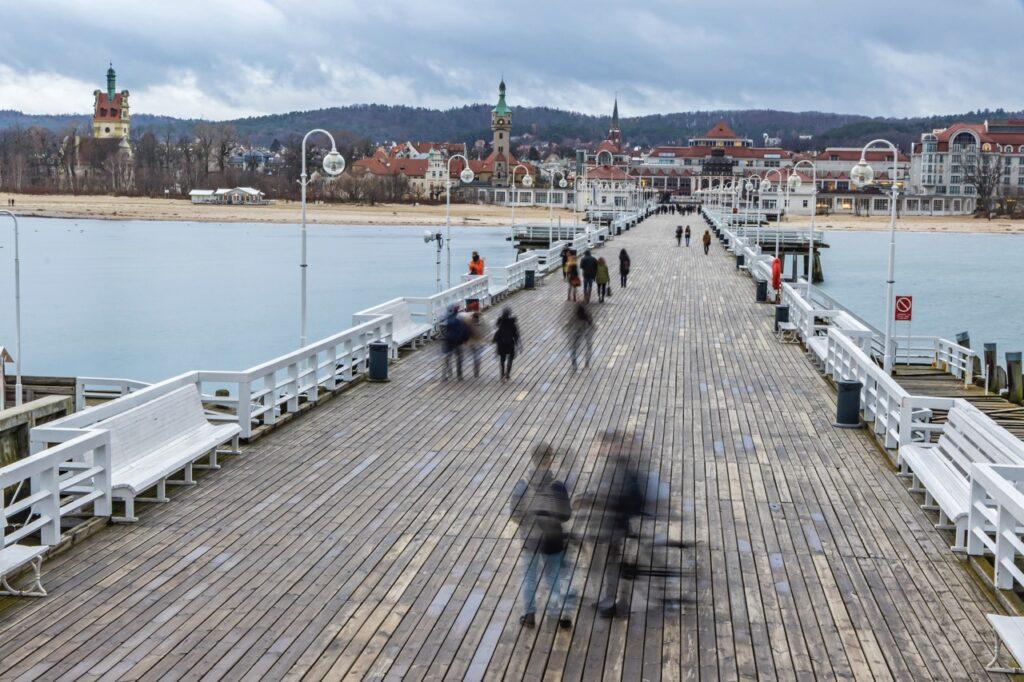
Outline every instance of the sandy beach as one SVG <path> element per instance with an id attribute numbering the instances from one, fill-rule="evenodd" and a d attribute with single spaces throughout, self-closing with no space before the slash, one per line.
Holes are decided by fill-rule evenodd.
<path id="1" fill-rule="evenodd" d="M 7 208 L 8 199 L 15 198 L 14 212 L 19 216 L 97 219 L 269 223 L 297 223 L 301 207 L 298 201 L 279 201 L 266 206 L 195 205 L 186 199 L 171 199 L 136 197 L 8 194 L 0 193 L 0 207 Z M 445 205 L 380 204 L 373 206 L 345 204 L 320 204 L 308 203 L 307 208 L 307 222 L 313 224 L 358 225 L 398 225 L 421 226 L 443 225 L 445 221 Z M 452 225 L 467 225 L 498 226 L 511 224 L 511 210 L 503 206 L 467 204 L 451 204 Z M 516 223 L 547 222 L 549 213 L 547 208 L 517 207 Z M 553 215 L 564 220 L 572 220 L 572 211 L 556 208 Z"/>
<path id="2" fill-rule="evenodd" d="M 298 221 L 300 207 L 297 201 L 278 201 L 268 206 L 240 206 L 194 205 L 188 200 L 135 197 L 7 194 L 0 193 L 0 207 L 5 207 L 9 198 L 15 198 L 15 212 L 19 215 L 38 217 L 222 222 L 294 223 Z M 343 204 L 312 204 L 307 205 L 307 222 L 318 224 L 353 225 L 398 225 L 421 226 L 444 225 L 445 205 L 378 204 L 374 206 Z M 978 219 L 968 216 L 927 217 L 908 216 L 899 218 L 899 231 L 967 233 L 1024 233 L 1024 220 Z M 508 207 L 476 204 L 452 204 L 452 224 L 490 226 L 511 224 L 511 212 Z M 816 217 L 816 229 L 831 231 L 868 231 L 888 229 L 888 218 L 883 216 L 871 217 L 833 215 Z M 516 222 L 547 222 L 548 209 L 536 207 L 518 207 L 516 211 Z M 809 217 L 794 216 L 782 225 L 788 229 L 807 229 Z M 554 215 L 565 220 L 572 220 L 572 211 L 555 208 Z"/>

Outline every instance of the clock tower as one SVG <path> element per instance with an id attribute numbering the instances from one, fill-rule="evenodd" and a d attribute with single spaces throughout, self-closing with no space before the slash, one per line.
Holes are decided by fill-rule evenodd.
<path id="1" fill-rule="evenodd" d="M 509 164 L 511 157 L 510 139 L 512 116 L 512 112 L 505 100 L 506 88 L 503 78 L 499 86 L 499 98 L 496 106 L 491 111 L 491 125 L 493 136 L 493 165 L 492 184 L 499 185 L 508 185 Z"/>

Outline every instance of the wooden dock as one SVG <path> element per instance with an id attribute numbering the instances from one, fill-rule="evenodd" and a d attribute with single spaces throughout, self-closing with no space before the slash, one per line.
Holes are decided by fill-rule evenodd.
<path id="1" fill-rule="evenodd" d="M 519 317 L 526 345 L 507 384 L 498 382 L 496 361 L 488 349 L 481 379 L 442 383 L 436 343 L 393 364 L 389 384 L 362 384 L 266 436 L 191 487 L 172 489 L 170 503 L 143 507 L 140 523 L 106 528 L 44 564 L 45 599 L 0 599 L 0 677 L 62 679 L 358 679 L 597 679 L 984 678 L 993 638 L 983 614 L 998 611 L 992 592 L 979 584 L 921 510 L 866 431 L 834 429 L 835 396 L 797 346 L 778 343 L 772 332 L 772 306 L 756 305 L 749 281 L 717 243 L 703 255 L 700 217 L 687 215 L 696 237 L 690 249 L 676 247 L 673 232 L 680 216 L 654 217 L 597 252 L 612 263 L 619 248 L 628 248 L 634 264 L 629 286 L 594 310 L 598 327 L 592 368 L 570 372 L 564 333 L 565 294 L 560 277 L 508 299 Z M 555 466 L 574 496 L 593 490 L 606 464 L 598 449 L 600 435 L 613 427 L 636 436 L 672 494 L 647 529 L 693 546 L 667 550 L 667 561 L 683 578 L 640 578 L 623 584 L 624 616 L 607 621 L 594 611 L 605 561 L 584 548 L 572 550 L 573 586 L 581 595 L 572 630 L 560 630 L 549 616 L 531 630 L 519 626 L 520 546 L 508 514 L 509 492 L 527 471 L 529 445 L 546 438 L 562 453 Z"/>

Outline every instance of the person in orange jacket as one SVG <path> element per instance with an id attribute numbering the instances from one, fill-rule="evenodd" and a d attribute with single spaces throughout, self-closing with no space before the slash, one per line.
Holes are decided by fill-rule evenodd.
<path id="1" fill-rule="evenodd" d="M 484 274 L 485 264 L 484 260 L 479 255 L 477 251 L 473 251 L 469 265 L 469 274 L 479 276 Z"/>

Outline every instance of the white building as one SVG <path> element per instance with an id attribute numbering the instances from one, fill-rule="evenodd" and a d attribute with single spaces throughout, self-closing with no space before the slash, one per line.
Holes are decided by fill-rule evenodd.
<path id="1" fill-rule="evenodd" d="M 264 199 L 264 193 L 257 189 L 249 187 L 238 187 L 230 189 L 220 188 L 215 190 L 203 189 L 193 189 L 188 193 L 193 204 L 245 205 L 257 205 L 270 203 Z"/>

